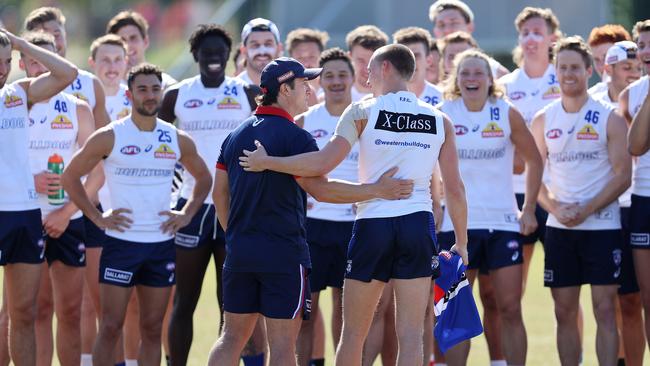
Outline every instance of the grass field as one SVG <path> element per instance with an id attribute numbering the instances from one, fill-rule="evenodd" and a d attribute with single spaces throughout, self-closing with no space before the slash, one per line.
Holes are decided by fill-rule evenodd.
<path id="1" fill-rule="evenodd" d="M 528 289 L 525 295 L 523 307 L 528 336 L 528 365 L 560 365 L 555 346 L 555 322 L 553 314 L 553 305 L 549 290 L 543 287 L 542 277 L 543 269 L 543 252 L 541 246 L 537 245 L 531 268 Z M 214 267 L 212 263 L 207 274 L 199 304 L 195 313 L 194 330 L 194 340 L 188 363 L 193 366 L 206 364 L 209 350 L 216 339 L 219 321 L 219 314 L 216 302 L 216 282 L 214 272 Z M 584 365 L 596 365 L 597 361 L 595 353 L 595 323 L 593 319 L 589 287 L 583 287 L 581 298 L 585 316 Z M 489 359 L 485 342 L 483 336 L 479 336 L 474 340 L 468 365 L 489 365 Z M 328 328 L 326 351 L 326 365 L 333 365 L 334 350 Z M 329 290 L 321 298 L 325 319 L 329 319 L 331 312 L 331 305 Z M 647 351 L 644 364 L 650 365 L 650 357 Z M 381 364 L 378 360 L 375 365 Z"/>

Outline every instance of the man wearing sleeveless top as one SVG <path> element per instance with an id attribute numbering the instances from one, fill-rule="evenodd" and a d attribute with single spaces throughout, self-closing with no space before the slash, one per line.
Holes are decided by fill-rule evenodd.
<path id="1" fill-rule="evenodd" d="M 592 58 L 590 50 L 582 38 L 575 36 L 559 41 L 555 49 L 555 63 L 561 94 L 560 99 L 548 105 L 533 118 L 532 131 L 543 159 L 548 163 L 550 181 L 540 188 L 539 202 L 549 213 L 546 229 L 544 283 L 550 288 L 554 300 L 557 325 L 557 345 L 560 359 L 563 364 L 579 364 L 581 349 L 577 318 L 581 285 L 588 283 L 591 287 L 593 307 L 597 327 L 596 348 L 599 364 L 614 365 L 617 360 L 618 339 L 615 315 L 615 304 L 622 258 L 621 245 L 622 239 L 620 213 L 617 198 L 630 186 L 631 160 L 625 148 L 626 125 L 624 119 L 610 106 L 596 100 L 587 94 L 587 81 L 592 72 Z"/>
<path id="2" fill-rule="evenodd" d="M 106 238 L 100 261 L 101 322 L 93 351 L 93 364 L 97 366 L 113 365 L 113 351 L 120 334 L 130 296 L 134 285 L 138 293 L 141 339 L 139 358 L 139 365 L 159 365 L 161 356 L 161 339 L 162 323 L 171 288 L 175 282 L 175 255 L 172 236 L 188 223 L 201 206 L 212 182 L 207 167 L 198 154 L 191 138 L 171 125 L 157 118 L 162 92 L 162 77 L 159 67 L 144 63 L 130 70 L 128 77 L 128 94 L 133 107 L 130 115 L 114 122 L 94 133 L 83 148 L 77 153 L 63 174 L 63 184 L 73 202 L 99 227 L 106 230 Z M 103 159 L 104 174 L 111 193 L 111 209 L 102 214 L 91 202 L 83 190 L 80 179 Z M 183 209 L 170 211 L 173 171 L 177 160 L 197 179 L 194 190 Z"/>
<path id="3" fill-rule="evenodd" d="M 646 75 L 626 88 L 619 97 L 620 109 L 627 120 L 631 124 L 628 136 L 629 151 L 632 155 L 637 156 L 636 167 L 633 173 L 633 178 L 630 214 L 630 244 L 633 254 L 638 283 L 640 288 L 643 307 L 645 314 L 645 326 L 646 336 L 650 335 L 650 287 L 650 226 L 648 225 L 650 208 L 650 160 L 648 135 L 650 130 L 650 95 L 649 90 L 650 78 L 647 74 L 650 70 L 650 19 L 637 22 L 633 30 L 633 37 L 638 46 L 638 57 L 644 66 Z"/>
<path id="4" fill-rule="evenodd" d="M 0 107 L 0 167 L 4 173 L 0 177 L 0 223 L 0 265 L 4 266 L 5 284 L 8 312 L 11 325 L 9 332 L 9 347 L 14 363 L 20 365 L 36 365 L 35 327 L 36 302 L 45 248 L 41 235 L 42 231 L 40 214 L 34 182 L 30 169 L 28 150 L 29 143 L 28 118 L 27 106 L 48 99 L 60 92 L 78 76 L 76 67 L 58 55 L 34 45 L 0 28 L 0 99 L 4 102 Z M 35 78 L 23 79 L 10 84 L 6 82 L 11 69 L 12 49 L 37 60 L 51 71 Z"/>
<path id="5" fill-rule="evenodd" d="M 444 115 L 406 90 L 415 68 L 415 56 L 405 45 L 393 44 L 375 50 L 368 66 L 368 83 L 377 97 L 352 104 L 340 118 L 334 138 L 320 151 L 285 157 L 269 156 L 260 144 L 255 152 L 245 151 L 240 160 L 246 170 L 260 171 L 266 169 L 302 176 L 319 176 L 333 169 L 348 153 L 355 143 L 360 143 L 359 176 L 361 183 L 375 181 L 387 168 L 398 166 L 398 177 L 414 179 L 414 194 L 405 199 L 394 201 L 376 199 L 359 202 L 353 234 L 349 248 L 343 299 L 344 325 L 336 357 L 336 365 L 361 365 L 363 345 L 378 301 L 386 283 L 392 279 L 395 296 L 396 321 L 399 349 L 398 364 L 421 364 L 423 360 L 422 334 L 431 278 L 437 270 L 437 253 L 430 187 L 434 166 L 439 163 L 444 182 L 448 206 L 457 240 L 452 250 L 457 251 L 467 264 L 467 209 L 463 184 L 459 172 L 453 125 Z"/>

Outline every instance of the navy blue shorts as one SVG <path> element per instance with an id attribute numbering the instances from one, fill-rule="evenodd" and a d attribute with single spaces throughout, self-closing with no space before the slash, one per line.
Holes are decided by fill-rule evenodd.
<path id="1" fill-rule="evenodd" d="M 341 222 L 307 218 L 305 226 L 306 228 L 306 235 L 309 246 L 312 268 L 309 276 L 311 291 L 316 292 L 322 291 L 327 287 L 331 287 L 342 288 L 345 274 L 347 249 L 351 238 L 354 222 Z"/>
<path id="2" fill-rule="evenodd" d="M 630 212 L 630 207 L 621 207 L 621 218 L 623 241 L 621 246 L 622 250 L 622 258 L 621 267 L 620 286 L 617 292 L 622 295 L 634 293 L 638 293 L 640 290 L 636 277 L 633 257 L 632 252 L 632 248 L 630 244 L 630 232 L 629 228 Z"/>
<path id="3" fill-rule="evenodd" d="M 216 219 L 216 211 L 213 204 L 204 204 L 194 216 L 189 224 L 177 232 L 175 237 L 174 242 L 178 248 L 187 249 L 193 249 L 201 246 L 208 245 L 214 246 L 216 245 L 225 246 L 225 237 L 223 229 Z M 179 210 L 183 208 L 187 201 L 185 198 L 179 198 L 175 209 Z"/>
<path id="4" fill-rule="evenodd" d="M 544 274 L 544 283 L 546 287 L 560 287 L 579 286 L 583 284 L 600 285 L 617 285 L 620 281 L 622 256 L 621 244 L 623 240 L 621 230 L 573 230 L 557 228 L 547 226 L 546 237 L 544 244 L 545 255 Z"/>
<path id="5" fill-rule="evenodd" d="M 548 216 L 548 212 L 543 209 L 538 203 L 535 210 L 535 215 L 538 225 L 536 231 L 526 236 L 522 236 L 521 243 L 525 245 L 531 244 L 535 244 L 538 240 L 543 243 L 545 238 L 546 227 L 546 223 Z M 519 210 L 521 210 L 523 206 L 525 198 L 525 195 L 521 193 L 517 193 L 515 194 Z"/>
<path id="6" fill-rule="evenodd" d="M 240 314 L 260 313 L 266 317 L 276 319 L 292 319 L 301 316 L 308 321 L 311 309 L 311 292 L 309 284 L 308 271 L 300 264 L 293 273 L 271 273 L 249 272 L 237 272 L 223 268 L 223 291 L 224 311 Z"/>
<path id="7" fill-rule="evenodd" d="M 87 248 L 101 248 L 106 238 L 105 232 L 94 224 L 91 220 L 84 215 L 83 217 L 85 229 L 86 240 L 85 244 Z M 96 206 L 100 212 L 103 212 L 101 205 Z"/>
<path id="8" fill-rule="evenodd" d="M 83 217 L 78 218 L 70 221 L 68 226 L 62 235 L 58 238 L 52 238 L 46 235 L 45 238 L 46 245 L 45 256 L 49 265 L 56 261 L 61 261 L 65 266 L 80 267 L 84 267 L 86 263 L 85 246 L 85 223 Z"/>
<path id="9" fill-rule="evenodd" d="M 630 229 L 630 243 L 633 249 L 650 249 L 650 197 L 640 196 L 633 194 L 631 198 L 630 217 L 629 225 Z"/>
<path id="10" fill-rule="evenodd" d="M 375 280 L 386 282 L 393 278 L 398 279 L 410 279 L 434 276 L 438 261 L 438 249 L 436 240 L 434 219 L 432 213 L 422 211 L 396 217 L 360 219 L 355 221 L 351 240 L 348 249 L 348 257 L 345 278 L 368 282 Z"/>
<path id="11" fill-rule="evenodd" d="M 143 243 L 121 240 L 107 235 L 100 258 L 99 273 L 99 282 L 124 287 L 131 287 L 135 285 L 141 285 L 153 287 L 168 287 L 175 284 L 175 250 L 173 240 L 153 243 Z"/>
<path id="12" fill-rule="evenodd" d="M 42 229 L 41 212 L 39 208 L 34 210 L 20 211 L 0 211 L 0 265 L 19 263 L 39 264 L 44 261 L 45 248 L 42 236 Z"/>
<path id="13" fill-rule="evenodd" d="M 521 235 L 516 232 L 499 230 L 477 229 L 468 230 L 468 269 L 479 269 L 480 274 L 488 274 L 490 271 L 509 266 L 523 264 L 523 259 L 522 246 L 520 245 Z M 443 232 L 438 234 L 438 240 L 441 250 L 450 250 L 455 242 L 455 236 L 453 231 L 448 232 Z"/>

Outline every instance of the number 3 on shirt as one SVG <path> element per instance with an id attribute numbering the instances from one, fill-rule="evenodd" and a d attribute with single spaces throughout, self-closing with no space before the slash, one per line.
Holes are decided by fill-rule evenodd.
<path id="1" fill-rule="evenodd" d="M 172 141 L 169 131 L 165 131 L 161 129 L 158 129 L 155 131 L 159 133 L 158 138 L 159 142 L 162 142 L 169 143 Z"/>

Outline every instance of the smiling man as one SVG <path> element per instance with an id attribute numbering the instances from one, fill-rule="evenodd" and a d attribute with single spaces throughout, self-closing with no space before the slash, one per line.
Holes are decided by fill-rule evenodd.
<path id="1" fill-rule="evenodd" d="M 243 27 L 241 35 L 241 45 L 240 49 L 246 60 L 245 70 L 237 76 L 248 84 L 259 85 L 262 71 L 266 65 L 270 63 L 275 58 L 281 56 L 283 49 L 278 28 L 272 21 L 262 18 L 256 18 L 251 20 Z"/>
<path id="2" fill-rule="evenodd" d="M 260 92 L 258 86 L 248 85 L 240 79 L 225 76 L 226 66 L 232 46 L 232 38 L 223 27 L 213 24 L 199 25 L 190 38 L 190 50 L 199 67 L 199 75 L 182 81 L 168 90 L 164 97 L 161 118 L 171 123 L 176 120 L 179 128 L 194 138 L 199 154 L 214 175 L 219 149 L 225 137 L 250 115 L 255 105 L 254 97 Z M 192 336 L 192 316 L 197 304 L 207 266 L 214 256 L 217 273 L 219 306 L 222 308 L 221 272 L 225 255 L 224 235 L 218 224 L 212 197 L 208 196 L 200 209 L 187 227 L 178 232 L 175 239 L 177 258 L 177 284 L 170 326 L 170 355 L 176 365 L 185 365 L 190 348 Z M 191 175 L 184 171 L 178 207 L 183 207 L 192 193 L 195 183 Z"/>

